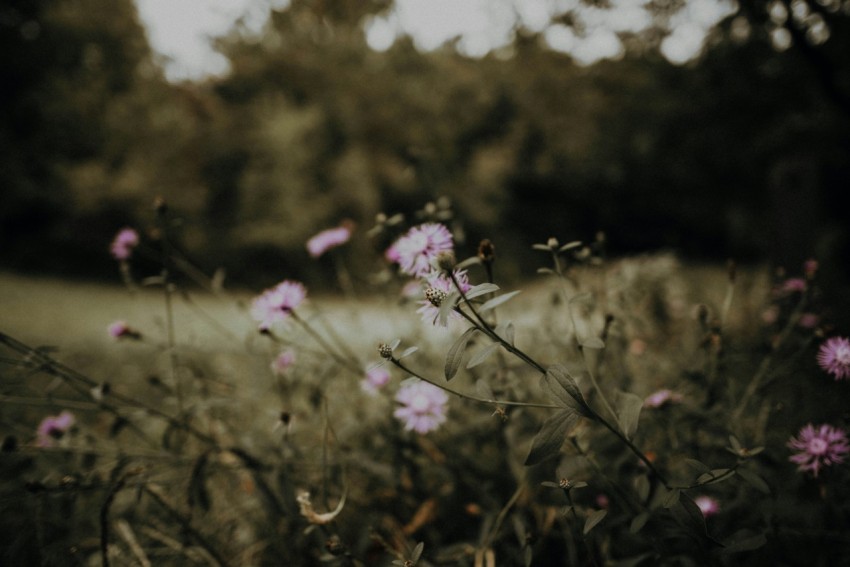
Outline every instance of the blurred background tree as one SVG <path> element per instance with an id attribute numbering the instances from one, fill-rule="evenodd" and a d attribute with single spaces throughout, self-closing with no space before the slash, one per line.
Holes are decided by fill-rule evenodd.
<path id="1" fill-rule="evenodd" d="M 317 231 L 351 218 L 365 232 L 379 211 L 410 213 L 442 195 L 452 199 L 472 249 L 480 237 L 495 239 L 508 277 L 530 272 L 529 244 L 551 237 L 588 240 L 603 229 L 615 255 L 670 247 L 693 259 L 773 260 L 795 272 L 806 257 L 818 256 L 828 271 L 842 272 L 847 231 L 841 196 L 850 185 L 850 74 L 847 67 L 850 3 L 846 0 L 747 0 L 731 7 L 707 35 L 702 56 L 671 64 L 665 40 L 688 31 L 681 13 L 698 14 L 699 0 L 648 3 L 651 26 L 618 32 L 620 49 L 590 66 L 553 48 L 553 37 L 589 34 L 587 4 L 564 5 L 534 27 L 524 22 L 523 2 L 516 3 L 507 44 L 471 54 L 477 44 L 464 35 L 434 49 L 423 49 L 415 37 L 401 33 L 379 50 L 369 46 L 369 27 L 400 21 L 398 3 L 294 0 L 274 12 L 259 37 L 238 25 L 216 45 L 230 62 L 230 73 L 193 82 L 167 82 L 131 0 L 15 0 L 0 7 L 0 109 L 1 265 L 8 269 L 92 276 L 115 272 L 106 250 L 112 236 L 123 224 L 149 225 L 153 196 L 163 195 L 183 220 L 180 243 L 208 269 L 224 265 L 236 283 L 257 286 L 288 276 L 321 281 L 322 272 L 309 263 L 303 243 Z M 596 10 L 625 10 L 623 3 L 594 3 Z M 347 252 L 359 258 L 368 246 L 362 242 Z"/>

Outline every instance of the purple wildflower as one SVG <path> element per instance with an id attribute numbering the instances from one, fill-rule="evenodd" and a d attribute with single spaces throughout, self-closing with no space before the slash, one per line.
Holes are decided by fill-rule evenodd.
<path id="1" fill-rule="evenodd" d="M 352 231 L 351 228 L 351 223 L 344 223 L 340 226 L 322 231 L 310 238 L 306 245 L 308 251 L 311 257 L 317 258 L 324 254 L 328 250 L 346 243 L 350 239 Z"/>
<path id="2" fill-rule="evenodd" d="M 361 389 L 368 394 L 373 396 L 391 380 L 390 372 L 382 366 L 377 366 L 366 371 L 366 376 L 361 382 Z"/>
<path id="3" fill-rule="evenodd" d="M 417 277 L 426 276 L 432 269 L 432 262 L 440 252 L 452 250 L 453 246 L 452 235 L 444 225 L 437 223 L 426 223 L 412 228 L 403 236 L 396 241 L 386 252 L 386 257 L 397 262 L 404 273 Z"/>
<path id="4" fill-rule="evenodd" d="M 819 324 L 820 318 L 816 313 L 802 313 L 799 319 L 798 324 L 801 328 L 810 329 L 814 328 Z"/>
<path id="5" fill-rule="evenodd" d="M 117 233 L 112 242 L 110 248 L 111 253 L 114 258 L 121 261 L 127 260 L 131 257 L 133 249 L 139 244 L 139 234 L 133 229 L 128 227 L 121 230 Z"/>
<path id="6" fill-rule="evenodd" d="M 782 291 L 786 293 L 800 293 L 804 292 L 807 288 L 807 283 L 805 279 L 801 278 L 789 278 L 783 282 L 782 287 Z"/>
<path id="7" fill-rule="evenodd" d="M 286 374 L 287 370 L 295 363 L 295 353 L 290 350 L 285 350 L 278 354 L 278 355 L 271 364 L 271 369 L 274 374 L 278 376 L 282 376 Z"/>
<path id="8" fill-rule="evenodd" d="M 402 405 L 394 411 L 394 416 L 405 423 L 405 430 L 414 430 L 422 435 L 437 428 L 446 421 L 446 405 L 448 401 L 448 395 L 442 389 L 420 380 L 412 380 L 404 383 L 396 394 L 395 400 Z"/>
<path id="9" fill-rule="evenodd" d="M 126 324 L 126 322 L 118 320 L 110 324 L 107 328 L 109 334 L 112 338 L 119 339 L 125 338 L 130 339 L 140 339 L 142 334 Z"/>
<path id="10" fill-rule="evenodd" d="M 702 495 L 695 498 L 694 502 L 700 510 L 705 518 L 712 516 L 718 513 L 720 509 L 719 501 L 709 496 Z"/>
<path id="11" fill-rule="evenodd" d="M 821 468 L 843 462 L 850 449 L 845 431 L 825 424 L 821 425 L 816 429 L 811 423 L 802 428 L 797 437 L 790 439 L 786 446 L 799 452 L 791 456 L 789 460 L 797 464 L 800 472 L 810 471 L 816 478 Z"/>
<path id="12" fill-rule="evenodd" d="M 266 290 L 253 300 L 251 312 L 254 319 L 259 322 L 261 329 L 266 329 L 276 322 L 286 320 L 292 311 L 302 303 L 306 297 L 306 289 L 301 283 L 288 280 L 285 280 L 274 287 Z"/>
<path id="13" fill-rule="evenodd" d="M 659 408 L 667 404 L 680 403 L 684 397 L 680 394 L 667 389 L 663 389 L 658 391 L 657 391 L 646 398 L 643 405 L 646 408 Z"/>
<path id="14" fill-rule="evenodd" d="M 833 374 L 836 380 L 845 379 L 850 377 L 850 341 L 845 337 L 832 337 L 822 344 L 817 355 L 817 363 L 828 373 Z"/>
<path id="15" fill-rule="evenodd" d="M 36 444 L 40 447 L 50 447 L 54 445 L 57 440 L 62 438 L 67 431 L 74 425 L 75 421 L 74 415 L 65 409 L 57 416 L 48 416 L 42 420 L 37 429 L 37 437 Z"/>
<path id="16" fill-rule="evenodd" d="M 445 274 L 433 272 L 428 279 L 428 288 L 436 290 L 442 294 L 448 295 L 456 290 L 452 281 Z M 436 325 L 438 324 L 439 314 L 439 307 L 426 298 L 417 302 L 421 305 L 416 313 L 420 313 L 423 321 Z M 473 287 L 469 284 L 466 270 L 454 271 L 455 277 L 462 291 L 465 293 Z M 453 318 L 460 318 L 460 315 L 453 311 L 448 314 Z"/>

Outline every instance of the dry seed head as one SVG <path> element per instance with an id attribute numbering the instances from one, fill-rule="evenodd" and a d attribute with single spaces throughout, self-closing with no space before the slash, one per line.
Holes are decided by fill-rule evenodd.
<path id="1" fill-rule="evenodd" d="M 495 257 L 495 247 L 493 243 L 488 239 L 483 239 L 480 243 L 478 249 L 478 255 L 479 259 L 483 262 L 489 263 L 494 261 Z"/>
<path id="2" fill-rule="evenodd" d="M 385 359 L 390 359 L 392 356 L 392 347 L 385 343 L 381 343 L 378 347 L 378 351 L 380 356 Z"/>

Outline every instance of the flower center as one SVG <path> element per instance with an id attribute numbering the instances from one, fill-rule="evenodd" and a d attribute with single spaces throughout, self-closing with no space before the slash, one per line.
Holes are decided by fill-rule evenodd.
<path id="1" fill-rule="evenodd" d="M 839 364 L 844 365 L 850 365 L 850 347 L 843 345 L 836 349 L 835 354 L 835 359 Z"/>
<path id="2" fill-rule="evenodd" d="M 427 411 L 430 405 L 430 400 L 426 395 L 422 394 L 416 394 L 411 401 L 410 406 L 415 412 L 419 413 L 423 413 Z"/>
<path id="3" fill-rule="evenodd" d="M 809 441 L 807 449 L 808 452 L 813 455 L 822 455 L 827 451 L 828 447 L 828 443 L 824 439 L 818 438 L 814 438 Z"/>

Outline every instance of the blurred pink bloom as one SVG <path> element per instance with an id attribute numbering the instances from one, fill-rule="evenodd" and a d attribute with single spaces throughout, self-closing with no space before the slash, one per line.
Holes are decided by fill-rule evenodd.
<path id="1" fill-rule="evenodd" d="M 778 318 L 779 314 L 779 309 L 776 305 L 772 305 L 763 311 L 761 315 L 762 320 L 765 324 L 770 325 L 776 322 Z"/>
<path id="2" fill-rule="evenodd" d="M 601 509 L 608 509 L 610 505 L 610 501 L 607 495 L 603 493 L 598 493 L 595 499 L 597 507 Z"/>
<path id="3" fill-rule="evenodd" d="M 123 228 L 115 236 L 111 244 L 110 251 L 114 258 L 118 260 L 126 260 L 130 258 L 133 250 L 139 243 L 139 235 L 133 228 Z"/>
<path id="4" fill-rule="evenodd" d="M 283 321 L 287 319 L 292 311 L 302 303 L 306 297 L 306 288 L 299 282 L 285 280 L 276 286 L 266 290 L 253 300 L 251 312 L 253 318 L 260 323 L 260 328 L 267 328 L 276 322 Z"/>
<path id="5" fill-rule="evenodd" d="M 400 259 L 399 253 L 395 243 L 386 249 L 384 256 L 390 262 L 394 263 L 398 263 Z"/>
<path id="6" fill-rule="evenodd" d="M 820 317 L 816 314 L 812 313 L 803 313 L 800 317 L 798 324 L 799 326 L 807 329 L 811 329 L 816 327 L 820 321 Z"/>
<path id="7" fill-rule="evenodd" d="M 667 404 L 680 403 L 684 397 L 680 394 L 667 389 L 662 389 L 652 394 L 646 398 L 643 404 L 645 408 L 659 408 Z"/>
<path id="8" fill-rule="evenodd" d="M 803 292 L 807 289 L 807 283 L 805 279 L 801 278 L 789 278 L 783 282 L 781 290 L 786 293 Z"/>
<path id="9" fill-rule="evenodd" d="M 644 354 L 647 348 L 647 344 L 643 339 L 635 338 L 630 342 L 629 347 L 629 353 L 636 356 L 640 356 Z"/>
<path id="10" fill-rule="evenodd" d="M 402 287 L 400 294 L 402 298 L 409 299 L 417 298 L 422 296 L 423 291 L 423 287 L 422 283 L 418 280 L 411 280 Z"/>
<path id="11" fill-rule="evenodd" d="M 433 272 L 431 276 L 427 280 L 429 288 L 434 288 L 448 295 L 456 290 L 452 281 L 445 274 Z M 417 301 L 421 305 L 417 312 L 421 314 L 422 320 L 433 325 L 438 325 L 439 321 L 439 308 L 431 303 L 428 299 Z M 462 270 L 458 271 L 456 270 L 454 274 L 462 291 L 465 293 L 472 287 L 469 283 L 466 271 Z M 455 319 L 462 318 L 458 313 L 451 311 L 448 316 Z"/>
<path id="12" fill-rule="evenodd" d="M 452 235 L 444 225 L 437 223 L 426 223 L 412 228 L 403 236 L 398 239 L 387 251 L 386 255 L 391 261 L 395 258 L 403 272 L 416 277 L 426 276 L 432 269 L 431 263 L 440 252 L 452 250 L 453 244 Z"/>
<path id="13" fill-rule="evenodd" d="M 448 401 L 448 395 L 442 389 L 420 380 L 412 380 L 404 383 L 396 394 L 395 400 L 402 405 L 394 411 L 394 416 L 405 423 L 405 430 L 414 430 L 422 435 L 437 428 L 446 421 L 446 405 Z"/>
<path id="14" fill-rule="evenodd" d="M 50 447 L 54 445 L 56 440 L 60 439 L 75 423 L 75 419 L 72 413 L 64 409 L 58 416 L 49 416 L 43 419 L 37 429 L 37 437 L 36 444 L 40 447 Z"/>
<path id="15" fill-rule="evenodd" d="M 798 471 L 803 472 L 810 471 L 816 478 L 822 467 L 843 462 L 850 449 L 845 431 L 825 424 L 821 425 L 816 429 L 811 423 L 802 428 L 796 438 L 791 438 L 787 444 L 788 447 L 799 452 L 788 459 L 798 465 Z"/>
<path id="16" fill-rule="evenodd" d="M 285 375 L 287 371 L 295 362 L 295 353 L 290 350 L 285 350 L 278 354 L 277 356 L 271 364 L 271 369 L 275 375 L 280 376 Z"/>
<path id="17" fill-rule="evenodd" d="M 807 278 L 811 279 L 815 276 L 818 269 L 819 265 L 818 261 L 814 259 L 809 259 L 804 262 L 803 267 L 804 273 Z"/>
<path id="18" fill-rule="evenodd" d="M 705 495 L 695 497 L 694 501 L 702 513 L 705 519 L 718 513 L 720 509 L 719 503 L 716 499 Z"/>
<path id="19" fill-rule="evenodd" d="M 836 380 L 843 379 L 850 377 L 850 340 L 844 337 L 832 337 L 822 344 L 817 355 L 817 363 L 828 373 L 833 374 Z"/>
<path id="20" fill-rule="evenodd" d="M 325 230 L 310 238 L 306 245 L 308 251 L 311 257 L 317 258 L 324 254 L 328 250 L 341 245 L 349 241 L 352 231 L 349 223 L 343 223 L 341 226 Z"/>
<path id="21" fill-rule="evenodd" d="M 126 338 L 131 339 L 141 339 L 141 333 L 132 328 L 123 321 L 118 320 L 110 324 L 107 329 L 110 336 L 116 339 Z"/>
<path id="22" fill-rule="evenodd" d="M 391 376 L 389 371 L 385 367 L 379 366 L 370 369 L 366 371 L 366 376 L 361 382 L 361 389 L 370 395 L 374 395 L 390 381 Z"/>

